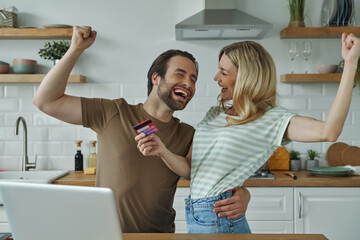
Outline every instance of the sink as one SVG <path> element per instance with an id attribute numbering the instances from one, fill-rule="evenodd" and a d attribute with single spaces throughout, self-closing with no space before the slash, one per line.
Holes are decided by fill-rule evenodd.
<path id="1" fill-rule="evenodd" d="M 55 180 L 69 173 L 69 171 L 3 171 L 5 172 L 0 172 L 0 182 L 13 182 L 30 183 L 49 184 L 53 182 Z M 3 204 L 2 203 L 2 198 L 0 193 L 0 209 Z"/>
<path id="2" fill-rule="evenodd" d="M 3 171 L 5 172 L 0 172 L 0 181 L 2 182 L 6 181 L 8 182 L 39 183 L 44 183 L 46 184 L 51 183 L 55 180 L 69 173 L 69 171 Z"/>

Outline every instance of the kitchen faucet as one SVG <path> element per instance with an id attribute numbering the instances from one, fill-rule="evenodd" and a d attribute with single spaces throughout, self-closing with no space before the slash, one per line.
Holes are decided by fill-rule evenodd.
<path id="1" fill-rule="evenodd" d="M 32 168 L 36 168 L 36 157 L 35 159 L 35 163 L 30 163 L 28 162 L 27 147 L 27 127 L 26 122 L 24 118 L 20 116 L 16 121 L 15 128 L 15 135 L 18 135 L 19 124 L 20 122 L 21 121 L 23 125 L 24 134 L 23 143 L 23 148 L 22 167 L 22 171 L 27 171 Z"/>

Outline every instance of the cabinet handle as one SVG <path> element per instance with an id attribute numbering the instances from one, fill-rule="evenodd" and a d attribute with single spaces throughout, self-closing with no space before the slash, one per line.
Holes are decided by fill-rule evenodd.
<path id="1" fill-rule="evenodd" d="M 301 219 L 302 211 L 302 195 L 300 191 L 298 194 L 299 196 L 298 200 L 299 198 L 299 219 Z"/>

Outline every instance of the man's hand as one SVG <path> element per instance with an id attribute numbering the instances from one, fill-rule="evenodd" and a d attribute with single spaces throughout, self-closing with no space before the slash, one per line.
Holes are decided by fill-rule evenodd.
<path id="1" fill-rule="evenodd" d="M 70 49 L 73 50 L 78 50 L 83 51 L 88 48 L 94 43 L 97 33 L 96 31 L 92 30 L 93 29 L 89 26 L 76 26 L 73 28 L 73 32 Z"/>
<path id="2" fill-rule="evenodd" d="M 228 220 L 230 220 L 238 218 L 245 214 L 246 211 L 251 197 L 249 192 L 246 188 L 240 187 L 236 187 L 227 191 L 228 192 L 232 191 L 233 192 L 233 196 L 229 198 L 219 201 L 214 204 L 215 209 L 214 210 L 215 213 L 218 213 L 218 217 L 227 217 Z"/>

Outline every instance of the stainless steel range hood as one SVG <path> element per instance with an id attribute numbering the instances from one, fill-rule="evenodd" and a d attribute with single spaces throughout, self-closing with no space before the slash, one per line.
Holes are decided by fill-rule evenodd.
<path id="1" fill-rule="evenodd" d="M 176 40 L 194 40 L 217 39 L 260 39 L 272 28 L 272 24 L 237 9 L 206 9 L 201 11 L 179 23 L 175 25 L 176 33 Z"/>

